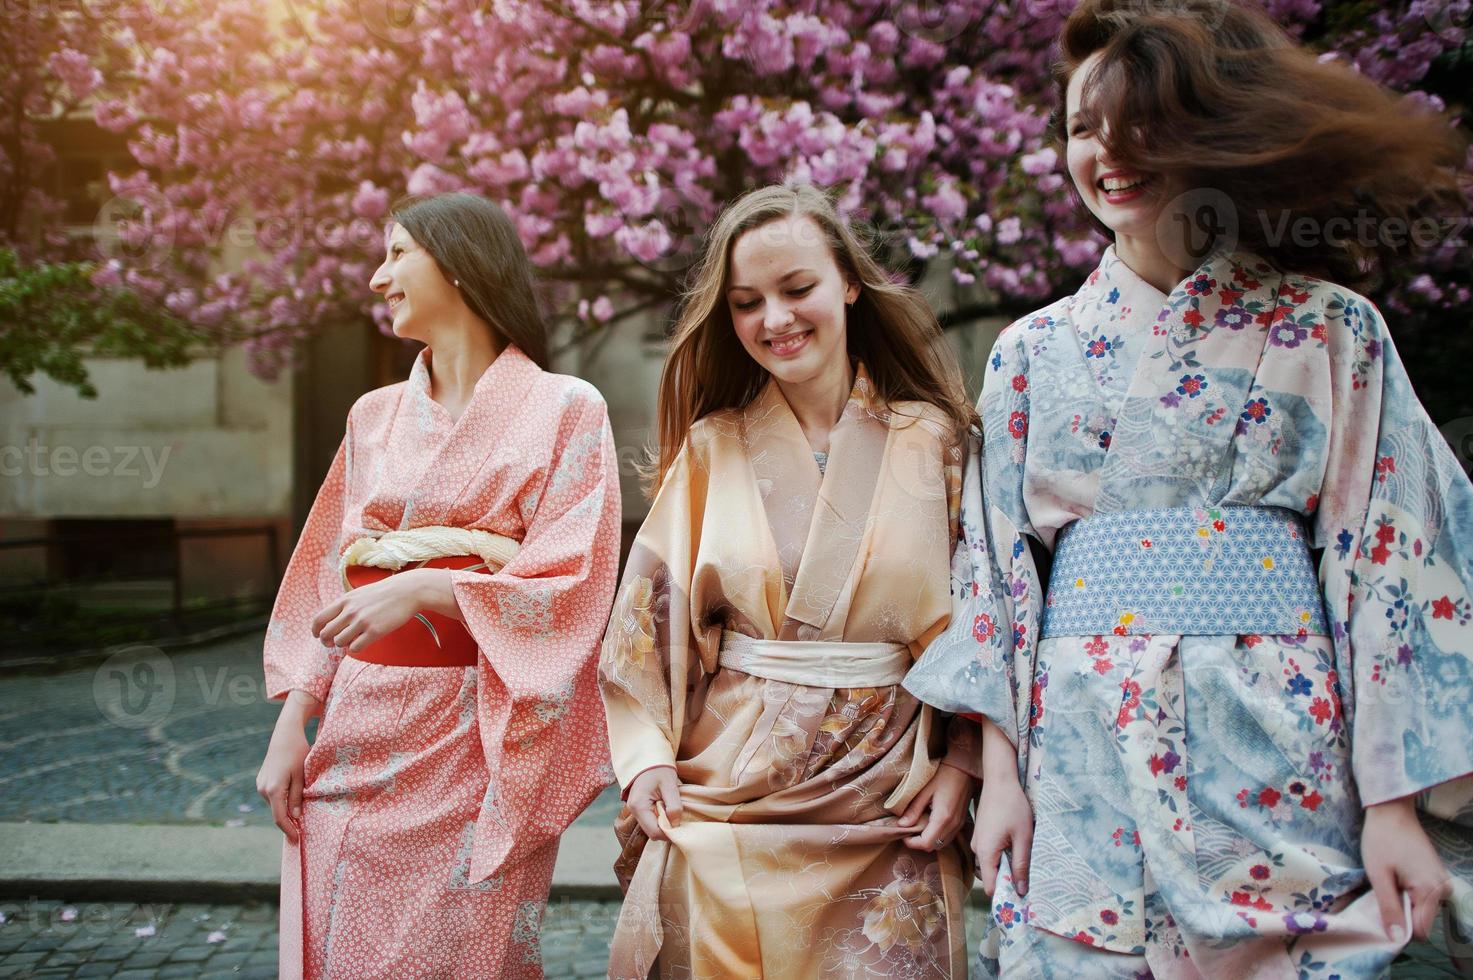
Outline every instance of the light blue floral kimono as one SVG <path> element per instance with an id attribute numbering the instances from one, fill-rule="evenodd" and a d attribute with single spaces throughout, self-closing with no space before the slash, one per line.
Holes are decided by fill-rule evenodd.
<path id="1" fill-rule="evenodd" d="M 1367 299 L 1331 283 L 1277 272 L 1250 254 L 1215 255 L 1166 297 L 1135 274 L 1110 250 L 1080 291 L 1008 327 L 996 345 L 983 388 L 983 459 L 969 470 L 952 584 L 959 611 L 905 681 L 910 690 L 943 710 L 986 714 L 1014 739 L 1036 822 L 1029 895 L 1019 899 L 1006 876 L 994 901 L 985 968 L 1012 976 L 1375 977 L 1394 959 L 1362 870 L 1359 843 L 1363 806 L 1419 793 L 1425 825 L 1456 878 L 1465 936 L 1473 905 L 1473 605 L 1473 488 L 1415 397 L 1379 313 Z M 1029 540 L 1049 550 L 1076 519 L 1117 514 L 1125 527 L 1087 569 L 1049 582 L 1049 597 L 1062 608 L 1086 601 L 1114 610 L 1121 572 L 1160 559 L 1143 511 L 1181 514 L 1205 557 L 1227 543 L 1254 549 L 1241 539 L 1244 507 L 1286 516 L 1281 537 L 1316 550 L 1322 608 L 1301 609 L 1297 627 L 1266 635 L 1246 630 L 1151 632 L 1151 610 L 1125 608 L 1095 635 L 1040 635 L 1046 603 Z M 1278 601 L 1266 555 L 1218 596 L 1196 595 L 1205 623 L 1238 600 Z M 1169 595 L 1176 566 L 1160 566 L 1153 580 Z"/>

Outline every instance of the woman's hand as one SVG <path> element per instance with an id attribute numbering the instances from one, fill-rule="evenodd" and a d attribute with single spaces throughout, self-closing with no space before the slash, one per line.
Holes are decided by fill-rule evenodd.
<path id="1" fill-rule="evenodd" d="M 994 895 L 997 887 L 1001 856 L 1005 850 L 1010 851 L 1010 865 L 1014 889 L 1019 896 L 1027 894 L 1029 865 L 1034 826 L 1031 806 L 1018 778 L 1017 750 L 1004 732 L 991 720 L 983 719 L 983 786 L 978 802 L 972 845 L 977 862 L 977 873 L 988 896 Z"/>
<path id="2" fill-rule="evenodd" d="M 1001 856 L 1004 851 L 1010 851 L 1010 864 L 1015 892 L 1020 896 L 1027 894 L 1030 855 L 1034 824 L 1031 806 L 1015 774 L 1001 773 L 985 777 L 978 803 L 972 846 L 977 862 L 977 873 L 988 896 L 994 895 L 997 887 Z"/>
<path id="3" fill-rule="evenodd" d="M 663 765 L 648 769 L 638 775 L 631 784 L 626 800 L 626 806 L 634 815 L 639 826 L 650 840 L 666 840 L 670 839 L 659 825 L 656 813 L 656 804 L 663 805 L 667 819 L 671 825 L 678 825 L 683 812 L 676 769 Z"/>
<path id="4" fill-rule="evenodd" d="M 298 843 L 302 793 L 304 786 L 304 761 L 310 749 L 305 733 L 306 720 L 321 712 L 322 705 L 316 698 L 301 690 L 291 690 L 279 715 L 256 781 L 257 791 L 269 804 L 276 824 L 293 844 Z"/>
<path id="5" fill-rule="evenodd" d="M 905 810 L 897 824 L 902 827 L 910 827 L 919 823 L 929 809 L 929 815 L 915 836 L 905 839 L 906 846 L 918 850 L 935 851 L 950 843 L 966 816 L 966 809 L 975 789 L 975 779 L 964 771 L 951 765 L 942 764 Z"/>
<path id="6" fill-rule="evenodd" d="M 402 626 L 423 609 L 455 615 L 459 613 L 451 584 L 451 575 L 449 569 L 425 569 L 421 568 L 397 573 L 382 580 L 349 591 L 323 609 L 313 620 L 312 632 L 326 647 L 347 647 L 351 651 L 361 650 Z"/>
<path id="7" fill-rule="evenodd" d="M 1447 871 L 1416 816 L 1412 798 L 1406 797 L 1367 807 L 1361 840 L 1362 859 L 1389 938 L 1396 943 L 1406 941 L 1402 892 L 1410 895 L 1412 934 L 1419 939 L 1427 939 L 1440 904 L 1451 893 L 1451 881 Z"/>

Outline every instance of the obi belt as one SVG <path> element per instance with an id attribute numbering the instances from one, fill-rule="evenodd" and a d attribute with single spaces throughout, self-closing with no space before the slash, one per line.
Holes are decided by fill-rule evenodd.
<path id="1" fill-rule="evenodd" d="M 520 544 L 511 538 L 478 530 L 427 525 L 356 540 L 344 552 L 339 562 L 345 591 L 378 582 L 400 571 L 413 568 L 435 568 L 492 573 L 500 570 L 516 553 Z M 357 660 L 388 666 L 447 667 L 473 666 L 478 663 L 479 646 L 462 621 L 423 609 L 402 626 L 362 649 L 345 653 Z"/>
<path id="2" fill-rule="evenodd" d="M 1067 525 L 1057 540 L 1040 636 L 1063 636 L 1167 634 L 1174 635 L 1328 635 L 1321 594 L 1301 517 L 1291 510 L 1270 507 L 1226 506 L 1175 508 L 1095 514 Z"/>
<path id="3" fill-rule="evenodd" d="M 908 647 L 901 643 L 779 640 L 758 639 L 728 630 L 723 632 L 718 661 L 720 666 L 765 679 L 813 687 L 836 689 L 891 686 L 899 684 L 912 664 Z"/>

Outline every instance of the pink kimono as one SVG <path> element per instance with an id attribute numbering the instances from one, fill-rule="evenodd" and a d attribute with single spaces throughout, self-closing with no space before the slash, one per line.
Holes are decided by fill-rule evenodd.
<path id="1" fill-rule="evenodd" d="M 281 906 L 281 976 L 541 977 L 539 934 L 560 834 L 612 778 L 594 658 L 611 605 L 618 559 L 620 502 L 614 449 L 603 400 L 594 388 L 578 379 L 544 372 L 515 347 L 507 347 L 487 370 L 459 421 L 430 397 L 428 350 L 420 355 L 408 380 L 367 394 L 350 410 L 346 435 L 304 528 L 276 602 L 265 645 L 265 676 L 271 699 L 299 688 L 327 702 L 305 769 L 301 844 L 284 846 Z M 520 540 L 520 551 L 498 572 L 454 571 L 455 596 L 482 658 L 474 667 L 409 667 L 368 663 L 325 648 L 310 634 L 311 619 L 344 591 L 338 556 L 356 539 L 429 526 L 478 529 Z"/>

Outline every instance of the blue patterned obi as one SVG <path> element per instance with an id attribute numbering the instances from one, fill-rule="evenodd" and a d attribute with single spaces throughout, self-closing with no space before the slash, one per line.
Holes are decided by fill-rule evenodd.
<path id="1" fill-rule="evenodd" d="M 1042 637 L 1157 634 L 1188 635 L 1328 635 L 1319 586 L 1302 520 L 1297 513 L 1280 507 L 1193 507 L 1097 514 L 1075 521 L 1062 530 L 1057 541 L 1041 631 Z"/>

